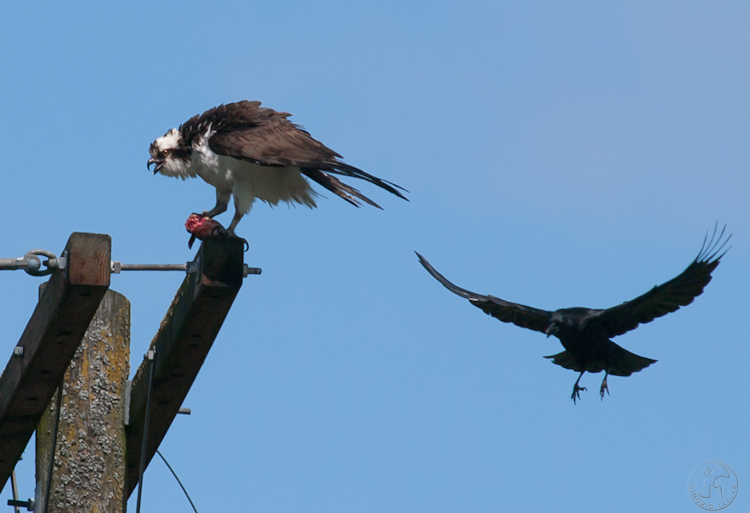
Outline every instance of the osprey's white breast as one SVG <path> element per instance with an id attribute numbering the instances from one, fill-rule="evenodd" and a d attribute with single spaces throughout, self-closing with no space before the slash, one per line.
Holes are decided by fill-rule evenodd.
<path id="1" fill-rule="evenodd" d="M 192 145 L 192 157 L 190 166 L 198 176 L 221 191 L 228 192 L 232 190 L 231 173 L 234 163 L 239 161 L 228 157 L 221 156 L 212 151 L 207 142 L 214 132 L 209 128 L 205 135 L 196 139 Z"/>
<path id="2" fill-rule="evenodd" d="M 190 166 L 198 176 L 221 192 L 232 192 L 236 210 L 243 214 L 248 212 L 256 198 L 273 206 L 283 202 L 304 204 L 311 208 L 316 206 L 314 198 L 316 194 L 298 168 L 294 167 L 265 166 L 217 154 L 210 149 L 208 141 L 213 133 L 210 129 L 205 135 L 193 143 L 193 152 Z"/>

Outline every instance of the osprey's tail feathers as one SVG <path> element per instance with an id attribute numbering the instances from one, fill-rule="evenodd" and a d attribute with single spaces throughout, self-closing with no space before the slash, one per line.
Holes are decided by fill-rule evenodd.
<path id="1" fill-rule="evenodd" d="M 357 199 L 364 201 L 364 202 L 382 210 L 380 206 L 365 196 L 356 188 L 346 185 L 335 177 L 318 169 L 303 167 L 300 171 L 306 176 L 353 205 L 359 207 L 360 203 Z"/>
<path id="2" fill-rule="evenodd" d="M 391 182 L 379 178 L 369 174 L 353 166 L 340 162 L 336 161 L 328 163 L 331 167 L 331 168 L 325 170 L 331 173 L 343 176 L 349 176 L 361 179 L 378 186 L 399 197 L 408 201 L 408 200 L 399 190 L 406 192 L 409 192 L 407 190 Z"/>

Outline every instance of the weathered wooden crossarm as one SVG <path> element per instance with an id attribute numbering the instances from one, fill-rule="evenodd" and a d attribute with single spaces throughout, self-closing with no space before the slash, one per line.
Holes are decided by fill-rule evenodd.
<path id="1" fill-rule="evenodd" d="M 242 284 L 243 278 L 243 257 L 244 243 L 242 239 L 226 237 L 206 238 L 202 245 L 191 269 L 179 289 L 149 349 L 155 349 L 154 374 L 146 456 L 146 464 L 150 462 L 182 404 L 204 361 Z M 126 496 L 130 495 L 137 486 L 147 397 L 150 360 L 145 359 L 133 378 L 129 414 L 129 424 L 126 429 L 127 439 Z"/>
<path id="2" fill-rule="evenodd" d="M 81 233 L 72 233 L 64 250 L 67 257 L 65 269 L 55 271 L 48 282 L 8 364 L 0 377 L 0 492 L 8 480 L 16 463 L 21 456 L 42 415 L 64 374 L 110 283 L 111 239 L 108 235 Z"/>

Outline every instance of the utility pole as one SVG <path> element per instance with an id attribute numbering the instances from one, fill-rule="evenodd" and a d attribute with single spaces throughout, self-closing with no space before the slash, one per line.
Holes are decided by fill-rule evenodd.
<path id="1" fill-rule="evenodd" d="M 124 512 L 126 507 L 124 491 L 125 479 L 125 391 L 129 370 L 130 348 L 130 302 L 122 295 L 109 289 L 105 295 L 66 372 L 62 385 L 62 396 L 56 442 L 52 438 L 57 410 L 57 394 L 53 398 L 36 430 L 36 512 L 47 513 L 99 512 L 113 513 Z M 55 452 L 48 506 L 45 511 L 50 456 L 54 442 Z"/>
<path id="2" fill-rule="evenodd" d="M 32 250 L 22 259 L 0 259 L 0 270 L 23 270 L 35 276 L 51 274 L 51 280 L 41 287 L 39 303 L 0 377 L 0 492 L 36 429 L 36 488 L 34 501 L 9 501 L 40 513 L 76 512 L 124 513 L 128 497 L 141 482 L 141 476 L 161 443 L 196 378 L 246 276 L 262 272 L 244 264 L 244 240 L 234 237 L 209 237 L 204 240 L 193 261 L 182 264 L 125 264 L 111 260 L 109 235 L 73 233 L 60 259 L 45 250 Z M 109 290 L 110 274 L 123 271 L 183 271 L 185 277 L 131 384 L 128 380 L 130 355 L 130 302 L 122 295 Z M 48 257 L 44 263 L 37 255 Z"/>

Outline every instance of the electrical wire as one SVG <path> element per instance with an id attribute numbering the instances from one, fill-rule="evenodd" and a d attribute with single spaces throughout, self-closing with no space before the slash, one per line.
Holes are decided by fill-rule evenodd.
<path id="1" fill-rule="evenodd" d="M 198 512 L 186 489 L 180 480 L 176 473 L 166 459 L 157 448 L 157 453 L 161 458 L 164 462 L 175 478 L 178 483 L 185 494 L 193 509 L 195 513 L 199 513 Z"/>

